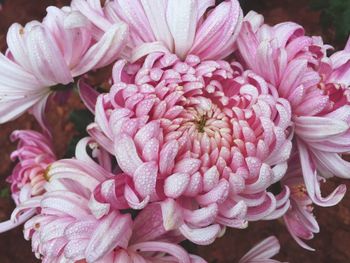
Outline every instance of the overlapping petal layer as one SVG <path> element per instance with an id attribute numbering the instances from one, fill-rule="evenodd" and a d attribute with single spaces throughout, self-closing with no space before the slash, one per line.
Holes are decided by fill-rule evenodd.
<path id="1" fill-rule="evenodd" d="M 103 199 L 103 194 L 112 189 L 107 189 L 108 182 L 112 181 L 119 182 L 119 175 L 114 175 L 107 170 L 111 165 L 102 167 L 92 159 L 86 152 L 87 143 L 93 146 L 93 156 L 108 165 L 110 159 L 107 153 L 100 151 L 90 139 L 86 138 L 81 141 L 77 147 L 76 160 L 70 159 L 58 161 L 52 164 L 48 173 L 49 181 L 46 188 L 47 192 L 40 197 L 26 201 L 15 210 L 18 215 L 28 206 L 37 207 L 40 212 L 26 223 L 24 233 L 26 239 L 31 239 L 34 252 L 46 262 L 152 262 L 156 260 L 163 262 L 173 261 L 186 263 L 195 262 L 205 262 L 198 257 L 188 255 L 186 250 L 175 244 L 183 238 L 175 232 L 169 232 L 164 228 L 161 204 L 153 204 L 149 206 L 136 216 L 134 223 L 130 213 L 126 210 L 115 209 L 114 203 L 108 203 L 109 199 Z M 113 188 L 118 191 L 117 187 Z"/>
<path id="2" fill-rule="evenodd" d="M 331 206 L 340 201 L 345 192 L 345 186 L 341 185 L 327 198 L 321 197 L 317 174 L 327 178 L 333 176 L 344 178 L 349 178 L 349 163 L 341 159 L 341 154 L 349 152 L 347 140 L 349 136 L 350 128 L 349 116 L 350 112 L 349 101 L 349 84 L 350 54 L 348 49 L 336 53 L 328 58 L 326 52 L 331 46 L 324 45 L 321 38 L 304 36 L 304 30 L 301 26 L 291 22 L 282 23 L 271 27 L 263 23 L 263 17 L 251 11 L 246 17 L 238 41 L 239 50 L 245 64 L 250 68 L 263 76 L 266 81 L 276 86 L 279 96 L 287 99 L 291 105 L 298 147 L 306 187 L 313 202 L 322 206 Z"/>
<path id="3" fill-rule="evenodd" d="M 8 49 L 6 55 L 0 54 L 0 68 L 2 73 L 0 77 L 0 123 L 4 123 L 17 117 L 30 109 L 42 126 L 45 126 L 43 117 L 47 98 L 53 92 L 61 89 L 60 85 L 66 85 L 73 82 L 73 78 L 83 74 L 91 70 L 103 67 L 113 62 L 119 57 L 120 53 L 126 42 L 128 35 L 127 26 L 123 23 L 113 24 L 98 40 L 90 29 L 90 23 L 84 16 L 68 7 L 61 8 L 49 7 L 48 12 L 42 23 L 36 22 L 30 22 L 24 27 L 18 24 L 13 24 L 9 29 L 7 36 Z"/>
<path id="4" fill-rule="evenodd" d="M 96 114 L 95 123 L 89 126 L 88 131 L 98 142 L 115 155 L 119 166 L 132 182 L 130 189 L 142 204 L 168 198 L 176 200 L 177 208 L 183 210 L 179 229 L 183 235 L 194 242 L 202 244 L 211 243 L 221 230 L 218 225 L 241 228 L 246 226 L 245 220 L 255 221 L 265 218 L 271 219 L 281 216 L 289 206 L 287 188 L 277 198 L 266 189 L 282 178 L 287 168 L 287 161 L 291 150 L 290 107 L 286 100 L 274 97 L 276 91 L 267 85 L 262 78 L 250 71 L 242 72 L 239 64 L 229 64 L 224 61 L 201 61 L 197 56 L 188 56 L 184 63 L 173 54 L 155 53 L 146 57 L 144 63 L 125 65 L 125 61 L 119 61 L 114 68 L 114 84 L 109 94 L 100 95 L 97 101 L 95 110 Z M 202 239 L 206 230 L 208 239 Z M 198 239 L 196 231 L 204 231 L 197 234 L 202 238 Z"/>
<path id="5" fill-rule="evenodd" d="M 49 167 L 56 159 L 51 141 L 44 134 L 30 130 L 20 130 L 12 132 L 11 139 L 14 141 L 19 140 L 17 148 L 11 155 L 12 160 L 18 160 L 18 162 L 14 168 L 12 174 L 6 179 L 11 185 L 11 191 L 12 197 L 18 207 L 24 202 L 34 197 L 42 195 L 45 191 L 45 185 L 47 182 L 47 170 Z M 19 218 L 6 221 L 0 223 L 0 232 L 4 232 L 17 226 L 23 223 L 35 214 L 35 207 L 29 207 Z"/>
<path id="6" fill-rule="evenodd" d="M 232 0 L 224 1 L 212 10 L 207 12 L 209 8 L 214 6 L 215 1 L 211 0 L 169 0 L 157 0 L 153 1 L 141 0 L 132 1 L 128 0 L 122 0 L 108 1 L 103 7 L 99 1 L 91 0 L 74 0 L 71 6 L 86 16 L 95 26 L 101 32 L 105 32 L 113 24 L 122 21 L 129 25 L 130 33 L 130 38 L 128 44 L 129 50 L 125 50 L 126 57 L 134 61 L 150 53 L 167 51 L 175 54 L 182 59 L 185 59 L 187 55 L 192 54 L 204 59 L 221 59 L 226 57 L 233 52 L 235 48 L 234 43 L 238 35 L 241 25 L 243 15 L 238 0 Z"/>

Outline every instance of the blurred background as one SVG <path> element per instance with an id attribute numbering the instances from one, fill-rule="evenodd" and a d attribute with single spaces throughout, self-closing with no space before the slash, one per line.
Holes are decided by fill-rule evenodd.
<path id="1" fill-rule="evenodd" d="M 212 246 L 200 247 L 185 243 L 187 249 L 203 257 L 210 263 L 231 263 L 235 262 L 256 243 L 271 235 L 276 235 L 280 240 L 282 247 L 278 259 L 292 263 L 307 263 L 311 262 L 324 263 L 350 263 L 350 251 L 348 247 L 350 243 L 350 192 L 338 206 L 329 208 L 315 208 L 315 214 L 320 225 L 321 231 L 309 244 L 316 249 L 316 252 L 309 252 L 299 247 L 290 236 L 281 221 L 274 221 L 251 223 L 247 230 L 228 230 L 224 237 L 219 239 Z M 265 17 L 267 23 L 272 24 L 291 20 L 303 25 L 309 35 L 323 35 L 325 42 L 337 48 L 343 48 L 350 30 L 350 0 L 241 0 L 242 6 L 245 12 L 252 10 L 262 13 Z M 72 145 L 84 132 L 76 121 L 77 117 L 84 113 L 78 110 L 84 108 L 77 96 L 73 94 L 65 106 L 53 105 L 49 110 L 49 119 L 54 131 L 56 154 L 61 158 L 68 155 Z M 32 20 L 40 20 L 45 14 L 46 7 L 50 5 L 62 6 L 69 3 L 69 0 L 0 0 L 0 48 L 3 53 L 6 49 L 6 33 L 9 26 L 15 22 L 23 24 Z M 40 129 L 30 115 L 25 115 L 13 122 L 0 126 L 0 221 L 8 219 L 14 206 L 9 194 L 8 186 L 5 180 L 14 166 L 10 159 L 10 153 L 15 149 L 16 143 L 9 142 L 9 135 L 15 129 Z M 0 235 L 0 263 L 31 263 L 38 262 L 31 251 L 30 243 L 23 239 L 22 226 Z M 89 78 L 90 82 L 101 84 L 106 73 L 102 71 Z M 325 194 L 335 188 L 339 181 L 333 180 L 322 186 Z M 345 182 L 349 189 L 350 182 Z"/>

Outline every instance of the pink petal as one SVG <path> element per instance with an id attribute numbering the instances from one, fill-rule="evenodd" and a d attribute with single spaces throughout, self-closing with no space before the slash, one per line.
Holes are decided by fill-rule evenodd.
<path id="1" fill-rule="evenodd" d="M 177 198 L 181 196 L 183 194 L 187 187 L 190 181 L 190 177 L 188 174 L 184 173 L 175 173 L 165 179 L 164 188 L 164 193 L 169 197 L 173 198 Z"/>
<path id="2" fill-rule="evenodd" d="M 168 142 L 162 147 L 162 149 L 159 155 L 160 156 L 159 163 L 159 168 L 161 175 L 170 174 L 173 169 L 174 165 L 175 158 L 177 155 L 179 149 L 179 145 L 177 141 L 173 140 Z"/>
<path id="3" fill-rule="evenodd" d="M 216 166 L 213 166 L 204 173 L 203 178 L 203 190 L 207 192 L 208 191 L 212 190 L 217 184 L 219 181 L 219 172 Z"/>
<path id="4" fill-rule="evenodd" d="M 298 136 L 305 141 L 310 142 L 317 142 L 326 140 L 338 135 L 340 135 L 347 131 L 350 127 L 347 123 L 343 121 L 338 119 L 322 117 L 310 116 L 301 116 L 295 118 L 295 122 L 296 126 L 295 130 Z"/>
<path id="5" fill-rule="evenodd" d="M 90 112 L 95 113 L 95 107 L 99 93 L 94 89 L 83 81 L 84 80 L 79 80 L 78 84 L 79 94 L 84 104 L 90 111 Z"/>
<path id="6" fill-rule="evenodd" d="M 186 173 L 190 175 L 191 175 L 198 171 L 199 168 L 201 164 L 201 161 L 197 159 L 191 158 L 185 158 L 187 159 L 182 159 L 182 160 L 176 163 L 175 167 L 174 172 Z"/>
<path id="7" fill-rule="evenodd" d="M 127 26 L 122 23 L 117 23 L 110 27 L 109 29 L 99 41 L 91 47 L 81 59 L 78 65 L 72 69 L 72 75 L 77 76 L 81 75 L 93 69 L 97 69 L 108 65 L 115 61 L 120 55 L 120 53 L 125 44 L 128 37 L 128 33 Z"/>
<path id="8" fill-rule="evenodd" d="M 183 235 L 189 240 L 194 243 L 200 245 L 208 245 L 212 243 L 218 236 L 221 230 L 220 226 L 218 224 L 207 226 L 209 227 L 201 228 L 191 228 L 185 224 L 183 224 L 179 229 L 182 234 Z"/>
<path id="9" fill-rule="evenodd" d="M 161 203 L 161 209 L 163 222 L 163 226 L 166 231 L 168 231 L 176 229 L 181 225 L 183 224 L 182 214 L 182 210 L 176 202 L 176 201 L 170 198 L 169 198 L 162 202 Z"/>
<path id="10" fill-rule="evenodd" d="M 147 0 L 141 0 L 141 2 L 153 32 L 157 40 L 162 42 L 169 50 L 173 50 L 174 46 L 173 39 L 166 21 L 166 11 L 167 5 L 166 1 L 160 0 L 155 0 L 151 2 Z"/>
<path id="11" fill-rule="evenodd" d="M 314 164 L 308 151 L 305 144 L 299 140 L 297 140 L 299 152 L 301 165 L 304 179 L 308 194 L 314 203 L 320 206 L 326 207 L 335 205 L 341 201 L 344 196 L 346 192 L 346 186 L 342 185 L 338 186 L 328 197 L 324 198 L 321 195 L 321 191 L 319 182 L 317 176 L 317 171 L 313 168 Z"/>
<path id="12" fill-rule="evenodd" d="M 115 151 L 115 155 L 119 166 L 124 172 L 131 176 L 134 174 L 138 167 L 140 167 L 143 163 L 139 156 L 137 152 L 136 147 L 132 138 L 127 135 L 121 135 L 116 138 L 114 147 Z"/>
<path id="13" fill-rule="evenodd" d="M 228 195 L 229 191 L 229 184 L 225 179 L 221 179 L 217 186 L 207 193 L 202 195 L 198 195 L 196 198 L 197 201 L 202 205 L 208 205 L 214 203 L 221 203 L 225 201 Z"/>
<path id="14" fill-rule="evenodd" d="M 196 5 L 197 5 L 195 0 L 169 0 L 168 3 L 166 16 L 169 29 L 174 39 L 175 53 L 181 58 L 185 58 L 193 43 L 195 35 L 196 27 L 197 15 Z"/>
<path id="15" fill-rule="evenodd" d="M 134 172 L 133 178 L 136 190 L 142 197 L 145 197 L 155 192 L 155 189 L 158 171 L 158 167 L 157 163 L 153 162 L 147 162 L 149 163 L 144 163 L 136 169 L 135 174 Z"/>
<path id="16" fill-rule="evenodd" d="M 112 250 L 120 245 L 124 244 L 129 238 L 131 234 L 131 219 L 129 215 L 120 215 L 115 212 L 109 215 L 100 221 L 98 226 L 95 230 L 86 249 L 86 260 L 89 262 L 93 262 L 101 258 L 112 251 Z"/>
<path id="17" fill-rule="evenodd" d="M 218 208 L 217 204 L 212 204 L 210 205 L 193 211 L 189 210 L 185 210 L 185 221 L 194 226 L 199 227 L 204 227 L 214 223 L 215 219 L 218 214 Z"/>
<path id="18" fill-rule="evenodd" d="M 223 58 L 217 56 L 229 47 L 229 53 L 232 53 L 234 49 L 233 44 L 238 34 L 241 25 L 242 13 L 239 2 L 235 0 L 228 1 L 230 2 L 225 1 L 213 10 L 203 24 L 199 27 L 191 53 L 197 55 L 203 59 L 207 59 L 214 58 L 218 59 Z"/>
<path id="19" fill-rule="evenodd" d="M 152 252 L 163 252 L 167 254 L 171 255 L 177 259 L 179 263 L 189 263 L 191 262 L 188 254 L 181 246 L 164 242 L 142 242 L 144 243 L 139 243 L 131 246 L 130 249 L 135 250 L 133 251 Z M 135 261 L 133 262 L 137 262 L 139 261 Z"/>
<path id="20" fill-rule="evenodd" d="M 31 63 L 33 72 L 45 86 L 51 86 L 57 84 L 57 83 L 66 84 L 73 82 L 73 79 L 69 69 L 60 52 L 58 47 L 50 35 L 43 26 L 34 26 L 28 34 L 28 43 L 27 41 L 28 48 L 32 51 L 28 53 Z"/>
<path id="21" fill-rule="evenodd" d="M 262 260 L 264 260 L 260 262 L 267 262 L 265 263 L 274 262 L 279 262 L 277 261 L 267 260 L 279 253 L 280 249 L 280 245 L 276 237 L 272 236 L 268 238 L 264 240 L 255 246 L 249 251 L 240 259 L 239 263 L 248 263 L 257 261 Z"/>

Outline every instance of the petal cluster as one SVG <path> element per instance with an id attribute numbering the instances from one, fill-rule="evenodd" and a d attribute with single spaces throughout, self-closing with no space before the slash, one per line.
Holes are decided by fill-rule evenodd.
<path id="1" fill-rule="evenodd" d="M 233 52 L 234 48 L 234 43 L 238 35 L 242 20 L 243 15 L 238 0 L 227 0 L 222 3 L 209 12 L 206 11 L 215 5 L 215 1 L 211 0 L 169 0 L 158 0 L 154 1 L 140 0 L 133 1 L 127 0 L 122 0 L 108 1 L 103 7 L 99 1 L 89 0 L 73 0 L 72 7 L 84 14 L 96 27 L 100 31 L 105 32 L 111 25 L 122 21 L 128 25 L 130 30 L 130 38 L 128 42 L 129 51 L 124 55 L 134 61 L 152 52 L 170 52 L 175 54 L 183 60 L 190 54 L 198 56 L 204 59 L 219 59 L 224 58 Z"/>
<path id="2" fill-rule="evenodd" d="M 122 23 L 113 24 L 98 40 L 90 29 L 90 23 L 82 14 L 67 7 L 60 9 L 50 6 L 47 10 L 47 15 L 41 23 L 34 21 L 27 24 L 23 27 L 16 23 L 10 27 L 7 36 L 8 49 L 6 54 L 0 54 L 0 68 L 2 73 L 0 77 L 0 123 L 4 123 L 17 117 L 30 109 L 44 127 L 43 116 L 47 98 L 53 91 L 60 90 L 61 85 L 66 85 L 74 81 L 74 78 L 91 70 L 103 67 L 116 60 L 125 44 L 128 35 L 127 26 Z"/>
<path id="3" fill-rule="evenodd" d="M 238 0 L 226 0 L 217 5 L 214 0 L 73 0 L 71 5 L 61 8 L 49 7 L 43 22 L 33 21 L 23 26 L 13 23 L 7 34 L 8 49 L 0 58 L 0 124 L 11 120 L 28 111 L 36 117 L 44 130 L 43 134 L 32 131 L 15 131 L 11 138 L 20 142 L 11 158 L 19 160 L 8 180 L 16 206 L 10 220 L 0 224 L 0 233 L 24 223 L 24 238 L 31 240 L 33 252 L 45 263 L 136 263 L 157 262 L 206 263 L 204 259 L 186 252 L 180 243 L 187 240 L 198 245 L 209 245 L 224 234 L 227 227 L 245 229 L 251 221 L 282 219 L 291 235 L 302 248 L 314 250 L 303 241 L 312 239 L 320 229 L 313 210 L 314 205 L 334 206 L 345 196 L 346 186 L 340 185 L 326 197 L 321 194 L 321 183 L 334 176 L 345 179 L 350 179 L 350 164 L 342 158 L 350 152 L 350 39 L 343 50 L 329 54 L 330 46 L 323 43 L 322 37 L 309 37 L 302 26 L 290 21 L 272 26 L 265 24 L 263 16 L 251 11 L 244 18 Z M 50 140 L 55 140 L 45 123 L 46 102 L 51 95 L 72 89 L 77 81 L 79 96 L 94 116 L 86 130 L 91 137 L 80 138 L 73 158 L 57 160 Z M 240 263 L 279 262 L 271 259 L 280 249 L 277 239 L 271 236 L 254 247 L 241 259 Z M 109 75 L 102 88 L 88 86 L 88 74 L 103 67 Z"/>
<path id="4" fill-rule="evenodd" d="M 288 199 L 289 191 L 287 187 L 277 198 L 266 189 L 281 179 L 286 171 L 288 160 L 292 145 L 290 138 L 291 111 L 289 103 L 283 99 L 273 97 L 275 92 L 261 77 L 250 71 L 242 72 L 239 64 L 229 64 L 224 61 L 201 61 L 197 56 L 189 56 L 184 63 L 174 55 L 159 53 L 146 56 L 144 64 L 124 65 L 123 61 L 117 63 L 113 71 L 114 83 L 109 94 L 100 95 L 97 100 L 95 123 L 90 125 L 88 129 L 91 135 L 115 156 L 121 170 L 133 180 L 132 189 L 142 202 L 157 201 L 166 198 L 174 199 L 184 211 L 183 219 L 185 224 L 180 227 L 180 231 L 194 243 L 212 242 L 212 238 L 205 241 L 199 240 L 187 230 L 188 226 L 213 230 L 215 224 L 240 228 L 245 226 L 245 220 L 253 221 L 265 218 L 274 218 L 285 212 L 289 205 Z M 220 234 L 220 228 L 216 228 L 216 235 Z M 190 200 L 192 204 L 190 209 L 187 204 Z"/>
<path id="5" fill-rule="evenodd" d="M 327 57 L 326 51 L 331 47 L 323 44 L 320 38 L 305 36 L 303 28 L 299 25 L 289 22 L 278 24 L 272 27 L 263 23 L 263 17 L 254 12 L 250 12 L 246 17 L 239 37 L 237 41 L 240 53 L 248 67 L 261 74 L 264 79 L 276 87 L 280 97 L 287 98 L 292 107 L 292 119 L 294 123 L 303 174 L 306 186 L 313 202 L 322 206 L 330 206 L 339 202 L 345 193 L 345 186 L 341 185 L 329 196 L 325 198 L 321 197 L 318 175 L 328 178 L 334 176 L 345 178 L 349 178 L 349 163 L 343 160 L 340 154 L 349 152 L 346 143 L 350 131 L 349 112 L 349 80 L 348 72 L 350 68 L 350 54 L 348 48 Z"/>
<path id="6" fill-rule="evenodd" d="M 14 141 L 19 140 L 17 148 L 11 155 L 12 160 L 18 160 L 18 162 L 14 168 L 12 174 L 6 179 L 11 185 L 11 192 L 12 198 L 17 206 L 19 206 L 23 203 L 41 195 L 46 191 L 45 186 L 47 182 L 47 172 L 50 166 L 56 159 L 52 144 L 47 136 L 31 130 L 17 130 L 12 133 L 11 138 Z M 15 210 L 10 220 L 0 223 L 0 232 L 5 232 L 22 224 L 36 213 L 35 207 L 27 207 L 23 213 L 16 217 L 15 216 Z"/>
<path id="7" fill-rule="evenodd" d="M 42 262 L 112 262 L 146 262 L 174 260 L 185 263 L 195 262 L 200 263 L 204 261 L 198 257 L 190 255 L 176 243 L 182 239 L 178 234 L 167 231 L 163 225 L 161 204 L 152 204 L 137 215 L 134 222 L 130 213 L 115 208 L 114 203 L 108 203 L 108 199 L 103 199 L 111 189 L 106 189 L 111 179 L 119 182 L 120 175 L 109 173 L 107 165 L 103 167 L 90 158 L 86 152 L 87 143 L 92 145 L 95 158 L 99 159 L 99 162 L 108 163 L 109 156 L 98 149 L 91 139 L 85 138 L 78 144 L 76 160 L 61 160 L 52 164 L 48 174 L 49 180 L 46 193 L 41 196 L 23 203 L 18 207 L 16 212 L 19 213 L 29 205 L 40 209 L 39 213 L 25 223 L 24 230 L 25 239 L 32 239 L 32 247 L 38 258 L 42 258 Z M 147 252 L 155 252 L 153 255 Z"/>

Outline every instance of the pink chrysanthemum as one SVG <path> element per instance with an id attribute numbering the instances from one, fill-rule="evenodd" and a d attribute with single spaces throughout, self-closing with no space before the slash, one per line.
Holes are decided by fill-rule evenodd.
<path id="1" fill-rule="evenodd" d="M 184 222 L 179 229 L 189 239 L 199 244 L 210 243 L 220 232 L 220 228 L 214 228 L 216 224 L 233 227 L 245 227 L 244 219 L 251 220 L 274 218 L 282 215 L 289 207 L 288 199 L 289 191 L 287 187 L 277 199 L 266 189 L 272 184 L 280 180 L 285 173 L 291 148 L 290 133 L 290 106 L 286 100 L 274 97 L 276 91 L 267 85 L 262 78 L 250 71 L 242 73 L 239 64 L 230 64 L 224 61 L 201 61 L 197 56 L 189 56 L 183 63 L 173 54 L 154 53 L 146 57 L 144 63 L 124 66 L 125 62 L 119 61 L 113 70 L 114 84 L 109 94 L 103 94 L 97 99 L 95 123 L 89 126 L 89 132 L 104 147 L 114 154 L 121 169 L 133 182 L 133 190 L 142 202 L 157 201 L 172 197 L 185 212 L 180 213 Z M 209 240 L 197 239 L 191 234 L 203 228 L 211 232 Z"/>
<path id="2" fill-rule="evenodd" d="M 51 141 L 46 136 L 34 131 L 16 131 L 12 133 L 11 138 L 13 141 L 20 140 L 16 150 L 10 155 L 13 160 L 18 160 L 18 164 L 14 168 L 12 175 L 7 178 L 8 182 L 11 183 L 11 193 L 16 205 L 25 200 L 20 200 L 20 196 L 22 197 L 26 196 L 28 198 L 32 196 L 40 195 L 44 193 L 44 186 L 46 182 L 46 170 L 50 164 L 56 160 Z M 22 191 L 27 193 L 25 195 Z"/>
<path id="3" fill-rule="evenodd" d="M 302 176 L 302 172 L 299 159 L 297 153 L 290 159 L 288 170 L 286 176 L 282 179 L 281 184 L 283 185 L 287 185 L 291 191 L 290 199 L 291 201 L 290 208 L 284 216 L 284 221 L 288 229 L 292 236 L 300 246 L 304 248 L 309 250 L 314 251 L 314 249 L 307 245 L 302 239 L 311 240 L 314 236 L 314 234 L 319 232 L 319 226 L 313 213 L 313 205 L 312 201 L 309 196 Z"/>
<path id="4" fill-rule="evenodd" d="M 18 163 L 13 170 L 12 174 L 8 177 L 7 181 L 11 184 L 11 191 L 12 197 L 16 204 L 19 205 L 33 197 L 42 195 L 45 191 L 45 185 L 47 182 L 47 170 L 51 163 L 53 163 L 56 159 L 51 142 L 45 135 L 34 131 L 20 130 L 22 131 L 14 131 L 11 136 L 11 140 L 19 140 L 17 149 L 10 155 L 13 160 L 18 159 Z M 27 210 L 25 214 L 21 215 L 19 219 L 6 221 L 0 224 L 0 232 L 3 232 L 15 227 L 23 223 L 35 213 L 35 208 Z"/>
<path id="5" fill-rule="evenodd" d="M 280 96 L 287 99 L 292 107 L 292 119 L 295 125 L 295 130 L 302 169 L 306 187 L 312 201 L 320 206 L 330 206 L 339 202 L 344 195 L 346 190 L 345 185 L 341 185 L 329 196 L 325 198 L 321 196 L 318 174 L 325 177 L 337 176 L 343 178 L 349 178 L 350 164 L 342 159 L 340 154 L 349 152 L 350 149 L 348 143 L 350 132 L 350 105 L 349 94 L 350 48 L 349 43 L 344 50 L 327 57 L 326 52 L 330 47 L 323 44 L 321 38 L 304 36 L 304 30 L 301 26 L 291 22 L 282 23 L 271 27 L 263 23 L 263 17 L 251 11 L 246 17 L 239 37 L 237 41 L 240 54 L 248 67 L 264 77 L 267 82 L 275 86 Z"/>
<path id="6" fill-rule="evenodd" d="M 46 187 L 47 191 L 43 196 L 33 198 L 22 204 L 16 209 L 15 214 L 19 214 L 29 208 L 37 208 L 40 213 L 25 223 L 24 232 L 26 239 L 32 239 L 32 247 L 37 256 L 42 258 L 43 262 L 99 262 L 103 263 L 114 262 L 181 262 L 185 263 L 196 262 L 200 263 L 204 261 L 198 257 L 187 254 L 184 249 L 175 244 L 183 238 L 177 232 L 167 232 L 163 225 L 162 209 L 160 204 L 153 204 L 149 206 L 136 216 L 136 220 L 133 222 L 130 211 L 114 209 L 117 202 L 108 203 L 106 198 L 103 202 L 98 201 L 102 193 L 106 193 L 108 181 L 119 181 L 120 177 L 108 171 L 112 166 L 108 155 L 94 146 L 93 154 L 99 161 L 98 165 L 86 152 L 87 143 L 95 144 L 88 138 L 82 140 L 77 147 L 76 155 L 77 159 L 61 160 L 52 164 L 48 173 L 49 181 Z"/>
<path id="7" fill-rule="evenodd" d="M 66 85 L 74 81 L 74 77 L 84 74 L 91 70 L 103 67 L 115 61 L 119 56 L 128 36 L 127 26 L 122 23 L 117 23 L 110 27 L 97 41 L 93 33 L 90 29 L 91 24 L 84 16 L 68 7 L 61 8 L 49 7 L 47 10 L 48 14 L 41 23 L 34 21 L 27 24 L 23 27 L 16 23 L 11 26 L 7 35 L 8 50 L 5 55 L 0 54 L 0 68 L 1 72 L 0 79 L 0 124 L 18 117 L 26 111 L 31 110 L 42 126 L 45 126 L 43 117 L 48 96 L 61 88 L 59 85 Z"/>

